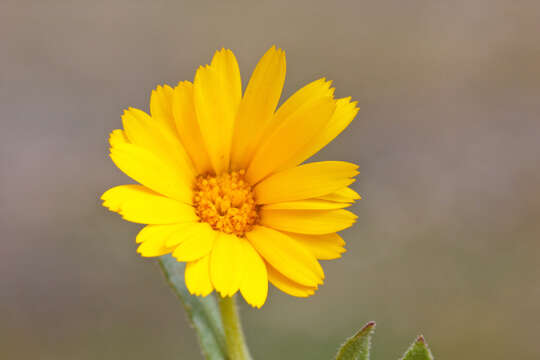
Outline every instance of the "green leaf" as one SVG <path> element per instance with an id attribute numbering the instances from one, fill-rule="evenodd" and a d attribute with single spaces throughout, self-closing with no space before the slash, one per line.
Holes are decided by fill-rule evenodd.
<path id="1" fill-rule="evenodd" d="M 223 325 L 221 319 L 217 302 L 214 296 L 199 297 L 191 295 L 187 289 L 184 280 L 185 263 L 179 262 L 170 255 L 164 255 L 159 258 L 159 262 L 165 276 L 169 284 L 181 301 L 197 334 L 203 354 L 207 360 L 223 360 L 227 359 L 226 353 L 226 346 Z"/>
<path id="2" fill-rule="evenodd" d="M 369 322 L 359 331 L 355 335 L 348 339 L 346 341 L 341 347 L 338 352 L 336 356 L 336 360 L 369 360 L 369 353 L 371 345 L 371 337 L 374 331 L 375 327 L 375 322 Z"/>
<path id="3" fill-rule="evenodd" d="M 421 334 L 416 340 L 409 348 L 401 359 L 402 360 L 434 360 L 433 356 L 426 343 L 424 338 Z"/>

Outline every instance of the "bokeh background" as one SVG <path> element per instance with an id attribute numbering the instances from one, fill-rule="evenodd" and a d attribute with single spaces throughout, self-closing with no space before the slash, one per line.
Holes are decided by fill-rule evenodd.
<path id="1" fill-rule="evenodd" d="M 294 1 L 68 1 L 1 0 L 0 9 L 0 217 L 2 234 L 0 248 L 0 357 L 8 359 L 200 359 L 197 342 L 183 312 L 153 260 L 139 258 L 133 239 L 140 228 L 101 208 L 98 198 L 108 187 L 128 181 L 108 159 L 107 133 L 120 126 L 121 109 L 131 106 L 148 109 L 149 93 L 157 84 L 191 80 L 197 67 L 208 62 L 216 49 L 227 46 L 236 52 L 245 84 L 259 57 L 274 43 L 288 51 L 288 73 L 283 99 L 311 80 L 324 76 L 334 80 L 338 96 L 353 96 L 362 109 L 350 128 L 316 157 L 357 162 L 362 170 L 355 188 L 365 198 L 354 207 L 360 219 L 355 227 L 343 233 L 349 250 L 341 260 L 325 264 L 327 280 L 314 297 L 296 300 L 273 289 L 262 311 L 241 304 L 247 335 L 256 359 L 331 359 L 342 340 L 371 319 L 378 321 L 373 359 L 397 359 L 417 334 L 424 333 L 438 359 L 540 359 L 540 299 L 540 2 L 536 1 Z"/>

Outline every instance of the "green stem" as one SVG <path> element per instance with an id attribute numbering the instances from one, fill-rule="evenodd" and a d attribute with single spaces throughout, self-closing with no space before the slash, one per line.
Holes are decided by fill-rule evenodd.
<path id="1" fill-rule="evenodd" d="M 235 297 L 222 297 L 217 294 L 222 321 L 224 328 L 228 355 L 230 360 L 251 360 L 251 357 L 247 348 L 236 304 Z"/>

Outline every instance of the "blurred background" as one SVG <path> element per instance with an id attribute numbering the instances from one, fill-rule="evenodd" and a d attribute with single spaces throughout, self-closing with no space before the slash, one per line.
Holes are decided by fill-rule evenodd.
<path id="1" fill-rule="evenodd" d="M 0 7 L 0 223 L 2 234 L 0 265 L 0 350 L 5 359 L 200 359 L 197 341 L 180 305 L 165 282 L 155 261 L 138 257 L 134 240 L 139 227 L 102 208 L 98 199 L 104 189 L 129 181 L 108 159 L 108 132 L 121 126 L 120 115 L 128 105 L 148 110 L 149 92 L 157 85 L 193 78 L 197 66 L 208 63 L 215 49 L 231 47 L 239 60 L 245 85 L 259 57 L 274 43 L 287 51 L 288 73 L 282 100 L 306 83 L 323 76 L 334 80 L 338 96 L 353 96 L 362 109 L 347 131 L 315 158 L 358 162 L 361 173 L 354 188 L 365 197 L 353 209 L 359 216 L 358 224 L 343 234 L 349 250 L 341 260 L 325 263 L 327 283 L 310 299 L 295 299 L 273 289 L 263 310 L 254 310 L 242 302 L 242 315 L 255 359 L 330 359 L 342 341 L 369 320 L 377 320 L 373 359 L 397 359 L 418 334 L 424 334 L 438 359 L 540 359 L 540 301 L 540 2 L 536 1 L 302 1 L 230 2 L 138 1 L 48 1 L 2 0 Z"/>

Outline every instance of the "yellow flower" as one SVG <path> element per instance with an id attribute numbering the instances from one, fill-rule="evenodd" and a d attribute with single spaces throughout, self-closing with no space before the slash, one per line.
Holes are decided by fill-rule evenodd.
<path id="1" fill-rule="evenodd" d="M 269 282 L 290 295 L 301 297 L 312 295 L 325 277 L 318 261 L 339 258 L 346 244 L 336 232 L 351 227 L 357 216 L 343 209 L 361 197 L 349 187 L 358 173 L 356 164 L 337 161 L 314 162 L 300 165 L 331 141 L 353 120 L 359 108 L 349 98 L 335 99 L 330 81 L 319 79 L 300 89 L 276 110 L 285 79 L 285 52 L 272 46 L 259 61 L 243 95 L 238 64 L 232 51 L 224 49 L 215 53 L 211 64 L 198 69 L 193 82 L 185 81 L 172 88 L 167 85 L 157 87 L 152 93 L 150 101 L 150 115 L 138 109 L 128 108 L 122 116 L 123 130 L 113 130 L 110 136 L 110 155 L 116 166 L 140 185 L 123 185 L 112 188 L 103 194 L 104 206 L 120 214 L 126 220 L 147 225 L 137 234 L 138 251 L 142 256 L 153 257 L 171 253 L 178 261 L 187 262 L 184 279 L 191 294 L 206 296 L 215 290 L 225 297 L 240 292 L 248 303 L 260 308 L 266 300 Z"/>

